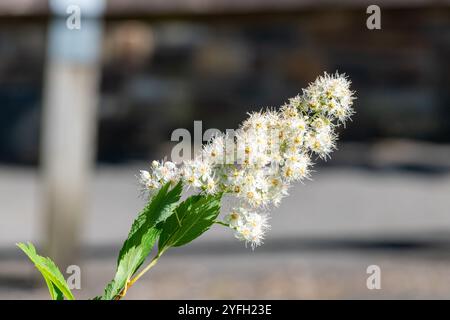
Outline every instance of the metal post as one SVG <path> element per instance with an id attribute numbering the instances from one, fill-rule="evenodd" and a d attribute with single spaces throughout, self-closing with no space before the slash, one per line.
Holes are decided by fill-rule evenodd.
<path id="1" fill-rule="evenodd" d="M 44 101 L 41 158 L 44 186 L 44 200 L 46 223 L 46 253 L 50 256 L 64 269 L 75 262 L 80 240 L 80 227 L 86 206 L 89 176 L 94 162 L 96 127 L 96 110 L 98 98 L 99 53 L 101 45 L 102 29 L 100 18 L 104 9 L 104 1 L 88 0 L 82 1 L 50 0 L 49 4 L 54 16 L 49 27 Z M 79 28 L 70 28 L 67 21 L 75 4 L 81 17 Z"/>

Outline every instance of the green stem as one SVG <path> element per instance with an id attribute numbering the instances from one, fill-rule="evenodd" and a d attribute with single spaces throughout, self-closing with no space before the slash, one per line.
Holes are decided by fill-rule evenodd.
<path id="1" fill-rule="evenodd" d="M 154 257 L 147 267 L 146 267 L 137 275 L 131 279 L 129 283 L 129 287 L 131 286 L 140 278 L 148 271 L 154 266 L 155 266 L 158 261 L 160 254 L 158 254 L 158 255 Z"/>
<path id="2" fill-rule="evenodd" d="M 230 225 L 222 221 L 217 220 L 213 222 L 217 224 L 224 226 L 229 227 L 230 227 Z"/>
<path id="3" fill-rule="evenodd" d="M 160 251 L 144 269 L 135 276 L 129 280 L 126 284 L 124 289 L 122 289 L 121 293 L 117 296 L 115 300 L 119 300 L 125 296 L 129 288 L 138 280 L 148 271 L 153 267 L 154 267 L 165 250 L 161 250 L 163 251 Z"/>

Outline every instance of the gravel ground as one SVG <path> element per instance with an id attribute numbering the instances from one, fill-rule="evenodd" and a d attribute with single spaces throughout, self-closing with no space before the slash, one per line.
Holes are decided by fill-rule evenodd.
<path id="1" fill-rule="evenodd" d="M 127 297 L 131 299 L 274 298 L 450 298 L 450 258 L 450 174 L 425 174 L 396 171 L 373 171 L 358 169 L 322 168 L 314 174 L 314 181 L 293 188 L 290 197 L 272 213 L 272 227 L 265 245 L 253 252 L 234 239 L 230 232 L 219 226 L 185 248 L 173 250 L 155 268 L 130 290 Z M 75 293 L 79 298 L 88 298 L 100 293 L 104 285 L 113 276 L 115 256 L 137 211 L 143 206 L 143 200 L 138 198 L 133 177 L 138 167 L 100 168 L 94 177 L 89 207 L 85 221 L 86 228 L 83 234 L 83 260 L 73 262 L 79 264 L 82 272 L 82 290 Z M 0 213 L 2 220 L 0 234 L 0 299 L 47 299 L 47 293 L 32 267 L 14 246 L 14 242 L 30 240 L 37 242 L 42 239 L 42 225 L 39 213 L 41 205 L 38 174 L 32 170 L 0 168 Z M 373 264 L 380 266 L 382 274 L 381 290 L 368 290 L 366 286 L 366 267 Z"/>
<path id="2" fill-rule="evenodd" d="M 127 299 L 343 299 L 393 299 L 397 298 L 412 299 L 449 298 L 450 259 L 443 260 L 438 258 L 420 259 L 405 255 L 380 253 L 371 254 L 357 253 L 322 252 L 318 253 L 289 254 L 231 255 L 213 256 L 209 255 L 179 256 L 175 254 L 163 258 L 156 267 L 128 291 Z M 31 266 L 18 261 L 3 263 L 1 283 L 0 299 L 48 299 L 47 291 Z M 74 292 L 77 298 L 90 298 L 101 293 L 104 286 L 113 274 L 114 259 L 91 259 L 81 263 L 82 275 L 82 290 Z M 366 267 L 376 263 L 381 269 L 381 290 L 368 290 L 366 284 Z"/>

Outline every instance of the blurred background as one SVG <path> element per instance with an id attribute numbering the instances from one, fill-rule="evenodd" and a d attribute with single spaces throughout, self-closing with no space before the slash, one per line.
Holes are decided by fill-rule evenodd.
<path id="1" fill-rule="evenodd" d="M 268 298 L 278 299 L 343 298 L 450 298 L 450 10 L 448 1 L 380 0 L 381 30 L 369 30 L 366 26 L 368 1 L 256 0 L 85 1 L 5 0 L 0 3 L 0 299 L 49 299 L 46 287 L 26 257 L 15 246 L 16 242 L 30 240 L 63 267 L 73 264 L 81 266 L 81 290 L 75 290 L 76 297 L 87 298 L 100 294 L 108 281 L 114 276 L 116 256 L 135 216 L 145 203 L 139 196 L 135 175 L 152 160 L 170 156 L 172 131 L 183 127 L 193 132 L 194 119 L 203 121 L 203 128 L 235 128 L 251 110 L 280 105 L 325 71 L 347 73 L 357 93 L 356 114 L 341 134 L 339 148 L 326 163 L 318 163 L 311 182 L 293 188 L 290 196 L 272 214 L 272 228 L 264 245 L 253 251 L 234 239 L 230 231 L 216 227 L 184 249 L 173 249 L 157 266 L 128 292 L 129 299 Z M 368 290 L 366 267 L 377 264 L 381 269 L 381 290 Z M 76 9 L 67 9 L 72 3 L 81 8 L 81 28 L 70 28 L 68 20 Z"/>

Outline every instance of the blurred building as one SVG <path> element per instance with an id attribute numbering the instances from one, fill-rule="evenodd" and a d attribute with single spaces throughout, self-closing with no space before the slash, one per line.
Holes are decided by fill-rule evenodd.
<path id="1" fill-rule="evenodd" d="M 257 3 L 242 1 L 212 1 L 200 6 L 194 1 L 155 2 L 141 1 L 110 1 L 107 12 L 103 45 L 99 127 L 98 160 L 104 162 L 121 162 L 159 157 L 167 153 L 168 146 L 161 146 L 160 141 L 169 141 L 171 131 L 180 127 L 191 129 L 195 120 L 204 120 L 204 128 L 234 128 L 248 111 L 267 106 L 278 106 L 324 71 L 332 72 L 336 70 L 347 73 L 353 81 L 358 94 L 356 122 L 358 126 L 349 125 L 343 136 L 344 141 L 374 142 L 384 138 L 399 138 L 441 142 L 450 142 L 449 80 L 450 8 L 440 1 L 413 3 L 405 1 L 382 1 L 382 30 L 367 30 L 365 6 L 355 1 L 346 1 L 338 5 L 309 1 L 264 1 Z M 38 159 L 40 114 L 42 105 L 43 70 L 45 60 L 48 11 L 45 1 L 11 1 L 0 4 L 0 162 L 36 164 Z"/>

